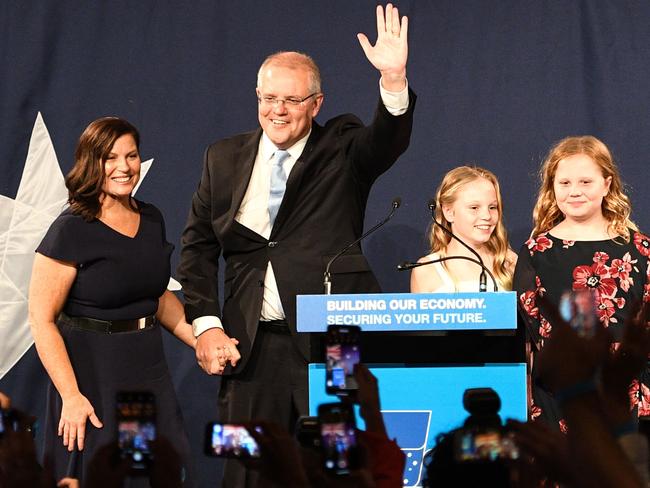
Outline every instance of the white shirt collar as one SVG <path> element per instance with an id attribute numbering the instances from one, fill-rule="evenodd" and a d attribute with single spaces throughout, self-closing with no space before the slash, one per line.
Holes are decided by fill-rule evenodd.
<path id="1" fill-rule="evenodd" d="M 263 161 L 269 161 L 273 156 L 278 148 L 263 131 L 259 152 Z M 297 161 L 304 149 L 311 132 L 311 127 L 308 134 L 299 140 L 293 145 L 287 149 L 291 157 L 295 161 Z"/>

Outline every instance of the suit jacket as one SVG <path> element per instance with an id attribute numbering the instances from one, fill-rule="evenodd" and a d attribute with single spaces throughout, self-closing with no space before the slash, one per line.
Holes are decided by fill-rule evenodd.
<path id="1" fill-rule="evenodd" d="M 261 129 L 216 142 L 206 149 L 201 182 L 194 196 L 187 224 L 182 236 L 182 247 L 178 275 L 184 290 L 186 319 L 190 322 L 199 316 L 214 315 L 221 317 L 226 333 L 238 339 L 242 358 L 234 372 L 244 369 L 255 339 L 262 304 L 264 279 L 269 259 L 272 264 L 286 318 L 298 347 L 308 361 L 323 355 L 311 352 L 309 334 L 296 334 L 296 295 L 323 293 L 323 274 L 327 261 L 343 247 L 362 234 L 366 203 L 372 185 L 379 175 L 388 169 L 408 146 L 411 133 L 415 95 L 410 91 L 408 112 L 393 117 L 380 102 L 372 124 L 366 126 L 355 116 L 348 114 L 331 119 L 323 126 L 313 123 L 311 134 L 287 181 L 286 190 L 269 238 L 265 238 L 235 221 L 235 217 L 248 185 L 262 133 Z M 358 245 L 339 258 L 331 270 L 334 293 L 380 292 L 379 285 Z M 220 254 L 225 258 L 224 301 L 221 309 L 218 291 L 218 267 Z"/>

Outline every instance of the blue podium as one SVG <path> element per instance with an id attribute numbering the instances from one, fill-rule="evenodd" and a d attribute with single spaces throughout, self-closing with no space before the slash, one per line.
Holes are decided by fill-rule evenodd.
<path id="1" fill-rule="evenodd" d="M 526 370 L 523 341 L 517 331 L 516 296 L 514 292 L 489 293 L 428 294 L 298 295 L 297 312 L 298 332 L 323 333 L 329 324 L 358 325 L 363 330 L 362 359 L 378 379 L 383 413 L 389 435 L 395 438 L 407 457 L 403 486 L 419 486 L 422 474 L 422 458 L 435 444 L 436 436 L 461 425 L 467 416 L 462 404 L 463 392 L 468 388 L 492 387 L 502 400 L 501 417 L 526 421 Z M 310 414 L 315 415 L 319 404 L 337 400 L 325 393 L 325 364 L 309 364 Z"/>

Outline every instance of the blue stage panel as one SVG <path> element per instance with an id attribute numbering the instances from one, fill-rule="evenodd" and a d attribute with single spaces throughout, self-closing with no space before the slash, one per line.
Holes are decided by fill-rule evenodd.
<path id="1" fill-rule="evenodd" d="M 481 366 L 444 366 L 408 367 L 401 365 L 369 365 L 371 371 L 378 379 L 382 410 L 389 435 L 395 439 L 407 456 L 407 462 L 404 475 L 404 486 L 417 486 L 421 478 L 421 462 L 425 453 L 434 446 L 437 435 L 460 426 L 468 415 L 462 404 L 463 392 L 469 388 L 492 387 L 501 398 L 502 406 L 500 412 L 502 420 L 510 418 L 525 421 L 527 413 L 526 396 L 526 364 L 488 364 Z M 325 391 L 325 368 L 323 364 L 310 364 L 309 372 L 310 414 L 316 416 L 318 404 L 336 401 L 336 397 L 327 395 Z"/>

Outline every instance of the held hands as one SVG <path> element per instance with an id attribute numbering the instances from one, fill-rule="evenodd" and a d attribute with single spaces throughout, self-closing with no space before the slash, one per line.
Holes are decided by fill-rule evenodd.
<path id="1" fill-rule="evenodd" d="M 367 58 L 382 75 L 382 86 L 388 91 L 401 91 L 406 85 L 406 66 L 408 55 L 407 33 L 408 29 L 408 18 L 404 15 L 400 21 L 398 9 L 388 2 L 385 12 L 381 5 L 377 6 L 376 14 L 377 20 L 377 40 L 374 46 L 371 45 L 366 35 L 362 33 L 356 35 Z"/>
<path id="2" fill-rule="evenodd" d="M 204 332 L 198 337 L 196 345 L 196 357 L 199 365 L 207 374 L 214 375 L 222 375 L 228 362 L 233 368 L 241 358 L 241 356 L 236 346 L 239 342 L 236 338 L 230 338 L 221 328 L 212 328 Z"/>
<path id="3" fill-rule="evenodd" d="M 60 421 L 58 427 L 58 435 L 63 437 L 63 445 L 68 447 L 68 451 L 74 451 L 76 442 L 78 450 L 83 450 L 85 437 L 86 421 L 89 420 L 94 427 L 99 428 L 104 427 L 102 423 L 95 413 L 93 407 L 85 396 L 78 392 L 77 393 L 63 399 L 63 404 Z"/>

